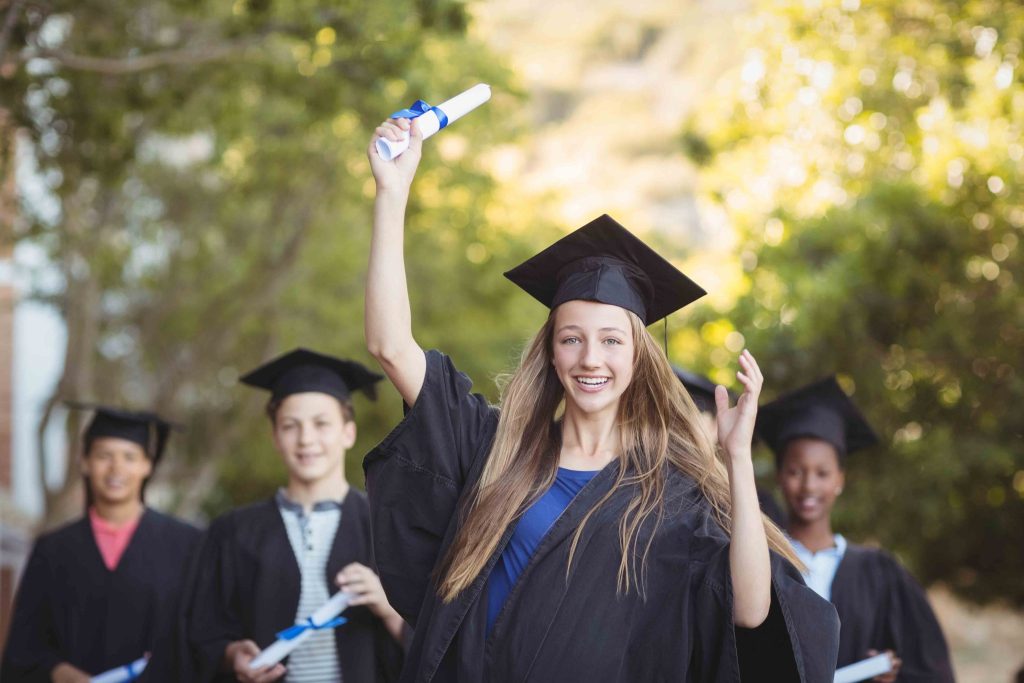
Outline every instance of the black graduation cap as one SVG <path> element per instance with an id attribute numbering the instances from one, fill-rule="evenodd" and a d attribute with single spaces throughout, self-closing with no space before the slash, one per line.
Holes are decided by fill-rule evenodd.
<path id="1" fill-rule="evenodd" d="M 774 401 L 759 408 L 757 419 L 757 431 L 775 453 L 777 457 L 781 457 L 787 444 L 794 439 L 801 437 L 812 437 L 821 439 L 833 445 L 841 457 L 876 444 L 879 439 L 857 407 L 841 388 L 835 378 L 830 376 L 778 398 Z"/>
<path id="2" fill-rule="evenodd" d="M 706 377 L 674 366 L 673 370 L 689 393 L 694 402 L 700 411 L 714 414 L 718 411 L 715 399 L 715 392 L 716 384 Z M 729 394 L 733 402 L 735 402 L 735 394 L 730 390 Z"/>
<path id="3" fill-rule="evenodd" d="M 612 218 L 605 214 L 559 240 L 525 262 L 505 273 L 506 277 L 551 309 L 569 300 L 588 300 L 619 306 L 633 312 L 649 325 L 705 295 L 704 290 Z"/>
<path id="4" fill-rule="evenodd" d="M 139 444 L 154 463 L 161 458 L 172 428 L 180 429 L 181 427 L 164 419 L 154 412 L 144 411 L 134 411 L 87 402 L 65 401 L 69 408 L 84 410 L 95 410 L 94 415 L 84 433 L 84 443 L 87 451 L 95 439 L 105 437 L 121 438 Z"/>
<path id="5" fill-rule="evenodd" d="M 297 348 L 264 364 L 241 377 L 240 381 L 248 385 L 270 391 L 275 401 L 296 393 L 315 392 L 327 394 L 343 401 L 348 400 L 354 391 L 361 390 L 372 399 L 376 397 L 375 384 L 384 377 L 373 372 L 358 362 L 342 359 L 301 348 Z"/>

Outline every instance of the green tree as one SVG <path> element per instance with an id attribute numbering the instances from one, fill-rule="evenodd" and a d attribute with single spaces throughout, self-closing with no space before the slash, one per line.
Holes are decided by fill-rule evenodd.
<path id="1" fill-rule="evenodd" d="M 69 397 L 159 408 L 187 425 L 158 479 L 173 486 L 181 511 L 212 513 L 268 493 L 284 473 L 269 444 L 262 396 L 237 385 L 238 374 L 279 352 L 301 345 L 363 359 L 362 290 L 373 191 L 364 149 L 373 128 L 383 117 L 417 97 L 445 97 L 482 80 L 497 85 L 497 100 L 430 142 L 411 213 L 409 246 L 417 325 L 424 344 L 444 346 L 483 384 L 479 369 L 506 367 L 532 309 L 523 298 L 509 297 L 493 263 L 516 263 L 544 233 L 527 233 L 529 207 L 518 207 L 513 219 L 473 152 L 512 135 L 494 109 L 517 103 L 508 73 L 485 48 L 466 35 L 466 9 L 453 0 L 397 0 L 377 3 L 239 0 L 225 4 L 175 0 L 18 4 L 0 94 L 29 139 L 32 156 L 57 212 L 26 198 L 18 238 L 44 246 L 63 279 L 62 287 L 37 293 L 61 307 L 70 338 L 64 373 L 50 407 Z M 350 477 L 361 483 L 360 455 L 401 417 L 400 401 L 388 390 L 378 405 L 357 404 L 363 431 L 349 462 Z M 62 489 L 48 492 L 48 517 L 54 522 L 77 508 L 73 457 Z"/>
<path id="2" fill-rule="evenodd" d="M 705 341 L 731 340 L 751 347 L 762 361 L 771 394 L 836 371 L 884 440 L 878 449 L 849 459 L 850 482 L 837 510 L 837 527 L 857 540 L 873 540 L 894 551 L 926 582 L 942 580 L 964 595 L 980 601 L 1002 598 L 1024 605 L 1024 526 L 1024 418 L 1018 408 L 1024 399 L 1024 314 L 1020 238 L 1024 225 L 1022 121 L 1024 109 L 1021 55 L 1024 48 L 1024 9 L 1017 4 L 978 0 L 968 2 L 824 0 L 817 2 L 766 3 L 744 26 L 748 47 L 741 65 L 684 131 L 681 143 L 698 165 L 709 210 L 725 213 L 739 234 L 741 295 L 734 307 L 705 314 L 701 331 Z M 724 359 L 707 354 L 704 362 L 724 380 Z"/>

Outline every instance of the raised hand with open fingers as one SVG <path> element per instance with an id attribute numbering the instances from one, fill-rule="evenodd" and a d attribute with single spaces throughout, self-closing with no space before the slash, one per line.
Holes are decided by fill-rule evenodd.
<path id="1" fill-rule="evenodd" d="M 735 406 L 731 407 L 727 390 L 721 385 L 716 387 L 715 395 L 717 411 L 716 419 L 719 442 L 731 457 L 750 455 L 759 398 L 763 383 L 763 376 L 755 359 L 749 350 L 744 350 L 739 357 L 740 370 L 736 375 L 745 388 Z"/>

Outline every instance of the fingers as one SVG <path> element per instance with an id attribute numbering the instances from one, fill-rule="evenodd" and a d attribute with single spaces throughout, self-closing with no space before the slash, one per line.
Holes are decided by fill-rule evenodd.
<path id="1" fill-rule="evenodd" d="M 737 377 L 742 384 L 755 400 L 759 396 L 763 383 L 763 376 L 753 356 L 748 350 L 744 350 L 739 357 L 739 363 L 742 371 L 737 372 Z"/>
<path id="2" fill-rule="evenodd" d="M 375 129 L 375 136 L 388 139 L 394 142 L 398 142 L 403 140 L 407 137 L 410 126 L 409 120 L 405 119 L 389 119 Z"/>
<path id="3" fill-rule="evenodd" d="M 728 392 L 724 386 L 720 385 L 716 385 L 715 390 L 715 398 L 717 414 L 721 414 L 729 409 L 729 399 Z"/>

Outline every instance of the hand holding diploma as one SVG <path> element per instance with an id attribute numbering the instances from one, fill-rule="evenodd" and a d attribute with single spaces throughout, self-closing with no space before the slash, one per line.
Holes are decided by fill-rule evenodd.
<path id="1" fill-rule="evenodd" d="M 421 100 L 417 100 L 410 108 L 397 111 L 390 116 L 391 120 L 406 119 L 416 119 L 423 140 L 429 137 L 489 100 L 491 95 L 490 87 L 485 84 L 479 84 L 434 107 Z M 381 137 L 376 140 L 376 152 L 383 161 L 392 161 L 408 149 L 411 137 L 407 134 L 396 139 Z"/>
<path id="2" fill-rule="evenodd" d="M 309 617 L 304 621 L 297 624 L 278 633 L 276 641 L 249 661 L 248 666 L 250 671 L 263 669 L 277 665 L 307 639 L 317 630 L 332 629 L 346 622 L 345 618 L 337 616 L 349 605 L 349 594 L 345 592 L 338 592 L 329 599 Z M 283 675 L 283 666 L 280 671 Z"/>
<path id="3" fill-rule="evenodd" d="M 130 663 L 94 676 L 90 679 L 92 683 L 125 683 L 136 680 L 145 669 L 148 662 L 148 657 L 142 657 Z"/>
<path id="4" fill-rule="evenodd" d="M 883 681 L 893 681 L 899 668 L 899 661 L 890 650 L 836 670 L 833 683 L 855 683 L 869 679 Z"/>

